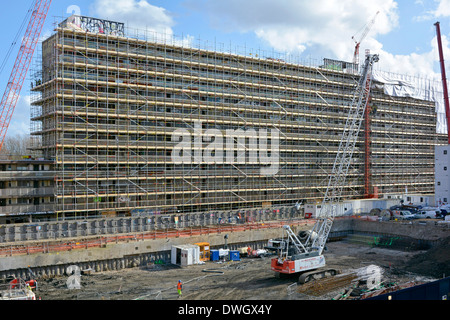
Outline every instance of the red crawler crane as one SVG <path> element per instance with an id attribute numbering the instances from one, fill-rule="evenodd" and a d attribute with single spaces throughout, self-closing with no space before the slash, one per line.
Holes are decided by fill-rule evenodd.
<path id="1" fill-rule="evenodd" d="M 5 91 L 0 106 L 1 111 L 0 122 L 0 151 L 1 151 L 12 116 L 15 108 L 33 56 L 37 44 L 52 0 L 36 0 L 33 9 L 29 23 L 21 44 L 19 51 Z"/>

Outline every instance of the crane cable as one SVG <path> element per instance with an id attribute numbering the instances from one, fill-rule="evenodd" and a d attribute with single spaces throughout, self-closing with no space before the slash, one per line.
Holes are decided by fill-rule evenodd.
<path id="1" fill-rule="evenodd" d="M 31 5 L 26 14 L 18 31 L 14 38 L 14 39 L 5 57 L 0 66 L 0 75 L 1 75 L 11 55 L 14 50 L 26 24 L 28 20 L 34 6 L 34 1 L 35 0 L 31 1 Z"/>

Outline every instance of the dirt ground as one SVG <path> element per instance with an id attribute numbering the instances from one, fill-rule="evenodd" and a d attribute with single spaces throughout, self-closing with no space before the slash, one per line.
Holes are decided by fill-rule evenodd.
<path id="1" fill-rule="evenodd" d="M 66 283 L 67 277 L 39 280 L 39 289 L 35 294 L 43 300 L 179 300 L 176 288 L 178 280 L 183 281 L 183 294 L 180 300 L 285 300 L 289 299 L 304 300 L 329 300 L 341 292 L 344 288 L 337 288 L 320 295 L 311 295 L 301 291 L 301 285 L 295 286 L 296 278 L 286 278 L 278 279 L 270 269 L 270 257 L 260 258 L 250 258 L 242 257 L 241 261 L 213 262 L 181 268 L 173 265 L 157 265 L 153 264 L 145 267 L 81 275 L 81 289 L 75 289 L 69 290 Z M 344 274 L 351 273 L 370 265 L 376 265 L 382 269 L 382 282 L 405 283 L 411 281 L 427 281 L 436 279 L 419 268 L 414 268 L 415 273 L 411 272 L 411 260 L 417 266 L 423 256 L 430 253 L 423 250 L 405 251 L 357 244 L 346 241 L 336 241 L 328 244 L 325 254 L 327 266 L 341 269 Z"/>

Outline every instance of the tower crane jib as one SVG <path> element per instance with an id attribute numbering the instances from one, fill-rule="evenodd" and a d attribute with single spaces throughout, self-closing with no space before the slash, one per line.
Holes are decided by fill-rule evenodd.
<path id="1" fill-rule="evenodd" d="M 373 19 L 367 23 L 363 30 L 359 39 L 356 39 L 356 35 L 355 34 L 352 38 L 355 42 L 355 47 L 353 61 L 354 64 L 359 64 L 359 58 L 360 46 L 362 42 L 366 37 L 369 32 L 373 26 L 377 17 L 380 12 L 378 11 Z"/>

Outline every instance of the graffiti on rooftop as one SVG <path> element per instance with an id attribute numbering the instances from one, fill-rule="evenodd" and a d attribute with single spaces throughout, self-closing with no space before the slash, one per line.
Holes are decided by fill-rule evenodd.
<path id="1" fill-rule="evenodd" d="M 125 36 L 125 28 L 124 23 L 117 22 L 106 20 L 88 17 L 83 16 L 73 15 L 63 22 L 63 27 L 67 27 L 72 28 L 76 30 L 81 30 L 93 33 L 118 36 Z"/>

